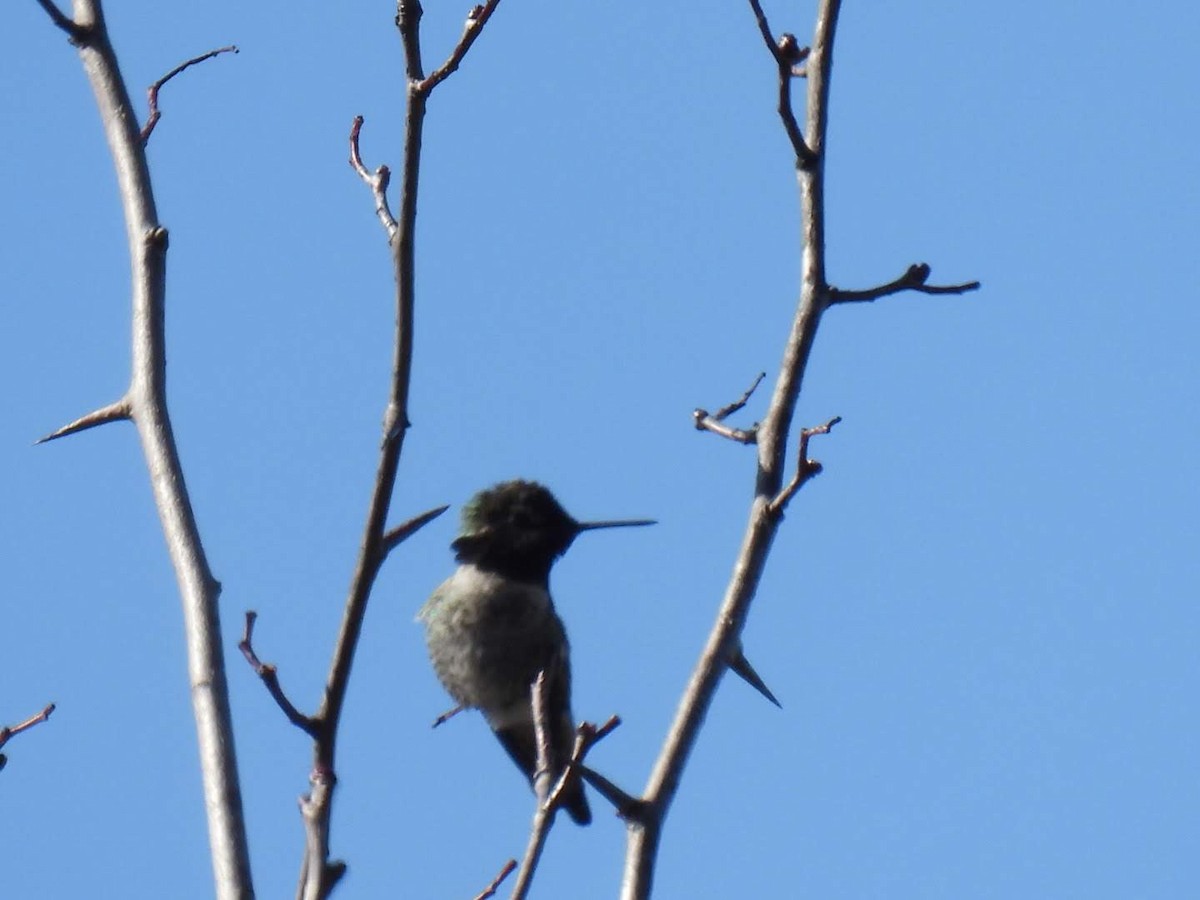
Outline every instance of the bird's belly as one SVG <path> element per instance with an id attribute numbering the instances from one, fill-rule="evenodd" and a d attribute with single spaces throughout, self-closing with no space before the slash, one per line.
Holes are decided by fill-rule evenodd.
<path id="1" fill-rule="evenodd" d="M 486 604 L 440 616 L 430 623 L 427 637 L 432 662 L 439 679 L 458 703 L 493 713 L 528 706 L 530 687 L 538 672 L 554 664 L 561 626 L 557 621 L 549 621 L 553 613 L 520 604 Z"/>

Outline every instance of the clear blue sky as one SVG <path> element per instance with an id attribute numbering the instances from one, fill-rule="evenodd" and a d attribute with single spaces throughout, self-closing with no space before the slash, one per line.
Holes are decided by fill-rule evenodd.
<path id="1" fill-rule="evenodd" d="M 846 420 L 812 448 L 828 469 L 793 504 L 745 633 L 751 658 L 785 704 L 780 713 L 733 679 L 723 683 L 668 824 L 658 879 L 659 897 L 1180 898 L 1200 891 L 1196 415 L 1200 207 L 1194 4 L 846 2 L 836 50 L 828 166 L 830 280 L 864 288 L 928 260 L 938 281 L 983 280 L 969 298 L 904 297 L 830 312 L 818 338 L 798 418 Z M 533 803 L 525 785 L 476 715 L 428 728 L 448 702 L 426 662 L 415 610 L 449 570 L 457 507 L 476 489 L 515 475 L 543 479 L 579 518 L 656 516 L 657 528 L 583 538 L 556 570 L 552 586 L 573 641 L 578 715 L 626 720 L 591 760 L 620 784 L 640 789 L 708 629 L 737 548 L 753 483 L 752 452 L 691 429 L 690 410 L 731 401 L 760 369 L 775 372 L 797 293 L 796 197 L 786 142 L 774 113 L 774 73 L 745 2 L 596 5 L 506 1 L 459 73 L 431 101 L 422 192 L 413 418 L 393 518 L 446 502 L 456 507 L 391 558 L 374 595 L 345 720 L 333 846 L 352 866 L 339 896 L 471 898 L 524 843 Z M 311 710 L 323 680 L 368 496 L 386 387 L 392 314 L 388 256 L 367 192 L 344 161 L 351 117 L 364 114 L 368 164 L 399 163 L 403 68 L 389 4 L 112 4 L 110 26 L 135 92 L 186 57 L 232 41 L 243 48 L 171 83 L 150 152 L 170 252 L 170 389 L 182 456 L 222 597 L 238 743 L 259 897 L 291 896 L 302 839 L 294 798 L 306 789 L 310 746 L 280 715 L 233 648 L 247 607 L 261 612 L 258 643 L 297 703 Z M 110 162 L 78 59 L 32 0 L 7 8 L 0 141 L 0 385 L 0 527 L 4 586 L 0 721 L 12 723 L 54 699 L 53 721 L 13 741 L 0 783 L 6 897 L 205 898 L 211 886 L 177 598 L 133 429 L 117 425 L 36 449 L 32 440 L 122 392 L 128 369 L 128 266 Z M 582 830 L 563 820 L 552 836 L 537 896 L 611 898 L 620 875 L 624 830 L 596 801 L 597 823 Z M 425 55 L 438 61 L 454 42 L 469 4 L 430 0 Z M 811 35 L 811 3 L 770 3 L 774 28 Z"/>

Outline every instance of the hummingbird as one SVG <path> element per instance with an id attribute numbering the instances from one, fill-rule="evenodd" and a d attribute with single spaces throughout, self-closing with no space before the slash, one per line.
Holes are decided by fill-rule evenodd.
<path id="1" fill-rule="evenodd" d="M 556 781 L 570 759 L 576 727 L 570 704 L 571 679 L 568 638 L 549 591 L 549 574 L 554 563 L 582 532 L 607 528 L 651 525 L 655 521 L 644 519 L 580 522 L 569 515 L 547 488 L 535 482 L 513 479 L 479 492 L 463 507 L 460 533 L 451 545 L 459 565 L 453 575 L 439 586 L 421 608 L 416 618 L 425 624 L 428 651 L 438 679 L 461 708 L 478 708 L 511 758 L 532 782 L 537 774 L 537 750 L 530 689 L 539 672 L 546 671 L 551 778 Z M 584 826 L 592 820 L 582 781 L 577 779 L 562 804 L 574 822 Z"/>

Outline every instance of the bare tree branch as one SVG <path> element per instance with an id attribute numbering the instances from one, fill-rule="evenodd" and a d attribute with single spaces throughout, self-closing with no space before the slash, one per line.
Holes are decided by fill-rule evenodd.
<path id="1" fill-rule="evenodd" d="M 224 53 L 238 54 L 239 50 L 235 45 L 228 45 L 205 53 L 192 58 L 177 66 L 151 85 L 148 89 L 148 105 L 149 111 L 148 118 L 140 133 L 140 138 L 143 144 L 147 142 L 161 116 L 158 104 L 158 94 L 162 87 L 173 78 L 188 68 L 199 63 Z"/>
<path id="2" fill-rule="evenodd" d="M 872 302 L 877 299 L 907 290 L 933 295 L 960 295 L 980 288 L 980 281 L 973 281 L 959 284 L 942 286 L 928 285 L 927 280 L 931 273 L 931 268 L 927 263 L 911 264 L 904 274 L 891 282 L 877 287 L 864 290 L 843 290 L 831 286 L 828 290 L 828 301 L 829 305 L 853 302 Z"/>
<path id="3" fill-rule="evenodd" d="M 129 414 L 137 427 L 167 545 L 180 588 L 187 645 L 189 681 L 197 730 L 216 893 L 221 900 L 246 900 L 253 897 L 252 884 L 222 649 L 218 604 L 220 586 L 212 574 L 202 546 L 175 443 L 166 397 L 165 315 L 167 231 L 158 221 L 150 176 L 136 116 L 107 31 L 100 0 L 74 0 L 74 20 L 66 20 L 50 3 L 38 0 L 58 26 L 71 34 L 92 87 L 115 166 L 126 223 L 133 275 L 132 296 L 133 343 L 131 384 L 126 396 Z M 97 421 L 115 419 L 116 405 Z"/>

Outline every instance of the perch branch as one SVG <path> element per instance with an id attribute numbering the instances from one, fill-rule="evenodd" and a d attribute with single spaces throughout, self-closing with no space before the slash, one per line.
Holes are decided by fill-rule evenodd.
<path id="1" fill-rule="evenodd" d="M 546 695 L 548 689 L 546 672 L 542 670 L 531 686 L 531 699 L 537 754 L 533 784 L 536 797 L 536 806 L 528 845 L 513 888 L 512 900 L 524 900 L 528 893 L 557 811 L 571 786 L 584 772 L 583 760 L 592 747 L 622 724 L 619 716 L 613 716 L 601 727 L 585 721 L 578 726 L 571 755 L 557 779 L 551 783 L 553 763 Z"/>
<path id="2" fill-rule="evenodd" d="M 433 722 L 432 727 L 436 728 L 440 726 L 450 719 L 467 709 L 468 708 L 460 704 L 440 714 Z"/>
<path id="3" fill-rule="evenodd" d="M 223 46 L 192 58 L 177 66 L 161 78 L 153 83 L 148 89 L 148 118 L 140 133 L 140 139 L 144 146 L 147 142 L 161 116 L 158 101 L 159 92 L 164 85 L 189 67 L 224 53 L 239 54 L 239 49 L 234 45 Z"/>
<path id="4" fill-rule="evenodd" d="M 828 305 L 855 302 L 872 302 L 880 298 L 908 290 L 931 295 L 960 295 L 980 288 L 980 281 L 974 281 L 952 285 L 939 286 L 926 284 L 931 272 L 931 267 L 925 263 L 910 265 L 905 273 L 891 282 L 867 290 L 844 290 L 833 287 L 828 288 Z"/>

